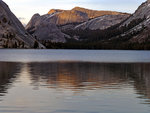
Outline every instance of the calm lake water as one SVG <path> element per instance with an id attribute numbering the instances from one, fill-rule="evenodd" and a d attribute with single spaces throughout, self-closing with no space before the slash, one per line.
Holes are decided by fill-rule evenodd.
<path id="1" fill-rule="evenodd" d="M 150 113 L 150 51 L 117 51 L 83 50 L 18 50 L 0 49 L 0 113 Z"/>

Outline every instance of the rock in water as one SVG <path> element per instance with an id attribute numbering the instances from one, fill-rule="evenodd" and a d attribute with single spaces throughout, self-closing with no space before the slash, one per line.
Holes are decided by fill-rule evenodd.
<path id="1" fill-rule="evenodd" d="M 0 1 L 0 48 L 34 48 L 35 43 L 39 43 L 38 44 L 36 48 L 45 48 L 45 47 L 34 39 L 31 35 L 27 33 L 25 29 L 21 23 L 16 17 L 10 10 L 7 4 L 5 3 L 1 0 Z"/>

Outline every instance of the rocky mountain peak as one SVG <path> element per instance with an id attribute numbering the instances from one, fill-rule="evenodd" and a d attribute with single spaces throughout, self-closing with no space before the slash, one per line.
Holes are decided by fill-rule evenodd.
<path id="1" fill-rule="evenodd" d="M 102 16 L 107 15 L 128 15 L 129 17 L 129 14 L 122 13 L 113 11 L 101 11 L 88 9 L 80 7 L 74 7 L 73 9 L 69 10 L 53 9 L 51 9 L 45 17 L 47 16 L 51 22 L 56 24 L 59 25 L 63 25 L 71 23 L 78 23 L 88 21 L 90 19 L 91 19 Z M 51 16 L 48 16 L 49 15 Z"/>
<path id="2" fill-rule="evenodd" d="M 65 10 L 57 9 L 52 9 L 47 13 L 50 14 L 54 14 L 55 13 L 64 11 Z"/>
<path id="3" fill-rule="evenodd" d="M 70 10 L 76 10 L 80 11 L 85 10 L 90 10 L 82 7 L 75 6 L 77 7 L 75 7 Z"/>
<path id="4" fill-rule="evenodd" d="M 12 47 L 17 48 L 33 48 L 35 42 L 37 42 L 36 48 L 44 48 L 44 46 L 39 43 L 29 34 L 28 34 L 24 28 L 24 27 L 21 23 L 11 11 L 6 3 L 1 0 L 0 1 L 0 48 L 14 48 Z"/>
<path id="5" fill-rule="evenodd" d="M 57 28 L 56 24 L 55 24 L 48 19 L 50 19 L 50 15 L 49 14 L 40 16 L 39 14 L 34 14 L 29 22 L 26 27 L 26 30 L 31 34 L 37 38 L 35 39 L 41 40 L 39 41 L 43 41 L 44 39 L 44 41 L 59 42 L 64 42 L 66 41 L 64 37 L 64 34 Z"/>
<path id="6" fill-rule="evenodd" d="M 145 1 L 147 2 L 142 3 L 134 13 L 128 18 L 123 22 L 121 24 L 119 27 L 119 29 L 124 28 L 122 29 L 127 29 L 120 35 L 116 37 L 123 38 L 121 37 L 125 38 L 130 37 L 129 43 L 130 42 L 136 42 L 141 43 L 146 42 L 150 40 L 149 38 L 150 24 L 150 0 Z"/>
<path id="7" fill-rule="evenodd" d="M 82 12 L 87 14 L 89 19 L 95 18 L 98 17 L 106 15 L 131 15 L 129 14 L 125 13 L 127 14 L 123 13 L 122 13 L 114 11 L 106 11 L 102 10 L 98 11 L 99 10 L 93 10 L 85 8 L 79 7 L 75 7 L 71 10 L 74 10 Z"/>
<path id="8" fill-rule="evenodd" d="M 147 2 L 150 2 L 150 0 L 147 0 Z"/>
<path id="9" fill-rule="evenodd" d="M 122 26 L 127 25 L 131 22 L 138 19 L 145 19 L 146 22 L 150 21 L 149 19 L 150 17 L 150 0 L 147 0 L 147 1 L 141 4 L 135 12 L 136 13 L 134 13 L 129 17 L 131 18 L 129 18 L 121 25 L 124 25 Z"/>

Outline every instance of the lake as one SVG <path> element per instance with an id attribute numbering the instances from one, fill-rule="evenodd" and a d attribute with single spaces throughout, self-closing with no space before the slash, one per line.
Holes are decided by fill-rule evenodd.
<path id="1" fill-rule="evenodd" d="M 150 51 L 136 51 L 102 50 L 32 50 L 0 49 L 0 113 L 150 113 Z"/>

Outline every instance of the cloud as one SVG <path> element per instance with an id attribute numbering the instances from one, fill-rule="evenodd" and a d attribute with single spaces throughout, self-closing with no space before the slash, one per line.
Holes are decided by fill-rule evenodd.
<path id="1" fill-rule="evenodd" d="M 18 17 L 18 18 L 25 27 L 27 23 L 27 22 L 26 18 L 22 17 Z"/>
<path id="2" fill-rule="evenodd" d="M 20 17 L 17 19 L 21 20 L 25 20 L 25 18 L 24 17 Z"/>

